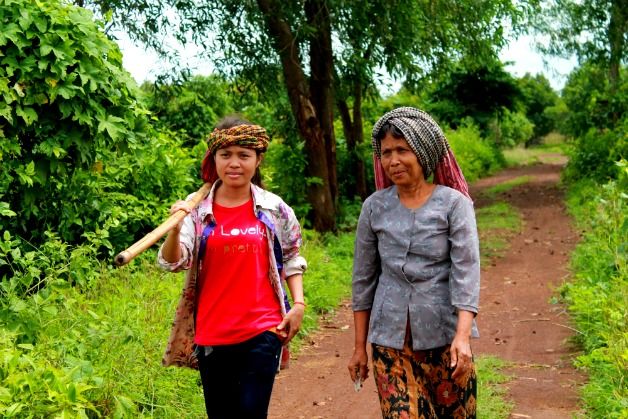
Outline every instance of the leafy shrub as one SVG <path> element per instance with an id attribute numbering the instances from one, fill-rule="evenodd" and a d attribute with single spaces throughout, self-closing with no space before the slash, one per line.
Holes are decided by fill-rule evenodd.
<path id="1" fill-rule="evenodd" d="M 481 177 L 488 175 L 503 165 L 503 157 L 500 151 L 481 137 L 479 128 L 467 120 L 456 130 L 447 130 L 445 134 L 448 140 L 467 181 L 471 182 Z"/>
<path id="2" fill-rule="evenodd" d="M 111 255 L 115 248 L 122 248 L 152 228 L 162 216 L 167 203 L 194 190 L 194 177 L 190 170 L 200 158 L 192 155 L 166 132 L 158 133 L 149 125 L 148 112 L 137 100 L 139 92 L 129 74 L 122 69 L 122 58 L 118 47 L 101 32 L 101 28 L 86 10 L 56 1 L 49 2 L 0 0 L 0 18 L 3 28 L 0 38 L 0 54 L 3 64 L 0 68 L 0 159 L 0 227 L 37 246 L 48 241 L 45 231 L 54 231 L 61 241 L 77 244 L 87 241 L 101 254 Z M 0 275 L 8 273 L 6 266 L 0 268 Z"/>
<path id="3" fill-rule="evenodd" d="M 591 179 L 584 179 L 570 186 L 568 205 L 579 225 L 587 231 L 572 256 L 573 280 L 562 288 L 562 294 L 575 321 L 579 333 L 576 337 L 584 349 L 584 354 L 577 358 L 576 364 L 588 371 L 589 379 L 582 392 L 587 408 L 593 417 L 624 417 L 628 411 L 628 391 L 625 384 L 628 379 L 628 337 L 626 333 L 628 322 L 626 311 L 628 304 L 628 266 L 627 261 L 628 240 L 627 197 L 625 193 L 628 187 L 628 166 L 625 160 L 621 162 L 619 179 L 601 186 Z"/>
<path id="4" fill-rule="evenodd" d="M 522 92 L 522 101 L 525 108 L 525 116 L 533 125 L 533 133 L 526 141 L 526 147 L 532 145 L 540 143 L 543 137 L 554 130 L 559 120 L 559 115 L 554 111 L 547 112 L 547 110 L 556 106 L 559 102 L 558 94 L 553 90 L 548 79 L 541 74 L 534 75 L 527 74 L 518 80 L 518 83 Z"/>
<path id="5" fill-rule="evenodd" d="M 511 147 L 528 142 L 533 136 L 535 125 L 521 112 L 514 112 L 504 109 L 501 118 L 493 122 L 489 125 L 490 136 L 493 140 L 493 142 L 501 147 Z"/>
<path id="6" fill-rule="evenodd" d="M 576 140 L 573 148 L 570 154 L 570 159 L 563 176 L 568 180 L 573 181 L 585 178 L 592 178 L 601 183 L 617 177 L 618 172 L 616 163 L 623 157 L 628 156 L 628 117 L 625 117 L 623 125 L 613 130 L 600 130 L 593 128 Z"/>
<path id="7" fill-rule="evenodd" d="M 571 73 L 563 90 L 563 100 L 569 109 L 569 113 L 566 122 L 563 126 L 564 133 L 575 138 L 585 135 L 591 129 L 596 129 L 601 131 L 615 129 L 628 112 L 628 79 L 625 68 L 620 69 L 620 83 L 616 90 L 612 90 L 608 82 L 607 69 L 592 63 L 586 63 Z"/>
<path id="8" fill-rule="evenodd" d="M 0 70 L 0 137 L 1 175 L 0 198 L 13 211 L 20 210 L 20 216 L 12 219 L 11 230 L 41 239 L 42 225 L 57 226 L 64 216 L 59 196 L 81 195 L 83 185 L 71 185 L 79 189 L 69 190 L 67 179 L 79 170 L 86 172 L 97 171 L 104 154 L 129 151 L 146 138 L 148 121 L 145 110 L 135 100 L 134 84 L 129 74 L 122 70 L 122 56 L 116 44 L 108 40 L 86 10 L 57 1 L 48 2 L 0 0 L 0 19 L 3 29 L 0 35 L 0 54 L 3 58 Z"/>

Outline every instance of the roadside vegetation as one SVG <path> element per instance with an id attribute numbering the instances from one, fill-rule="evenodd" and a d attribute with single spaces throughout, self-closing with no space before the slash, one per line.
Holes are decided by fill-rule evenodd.
<path id="1" fill-rule="evenodd" d="M 628 194 L 628 163 L 624 159 L 619 166 L 617 179 L 601 184 L 588 179 L 580 179 L 569 186 L 568 206 L 579 228 L 583 231 L 582 238 L 571 258 L 573 279 L 562 287 L 561 294 L 574 320 L 577 331 L 575 339 L 585 352 L 576 359 L 576 365 L 587 372 L 589 378 L 582 391 L 583 400 L 592 417 L 623 418 L 628 416 L 628 313 L 626 309 L 628 305 Z"/>

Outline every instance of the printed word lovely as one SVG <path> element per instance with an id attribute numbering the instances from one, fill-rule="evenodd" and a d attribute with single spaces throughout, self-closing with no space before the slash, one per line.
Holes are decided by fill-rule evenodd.
<path id="1" fill-rule="evenodd" d="M 264 226 L 257 225 L 242 229 L 243 228 L 234 228 L 227 231 L 224 230 L 224 226 L 220 225 L 210 233 L 215 236 L 216 232 L 222 236 L 228 237 L 252 235 L 263 236 L 265 235 L 265 230 Z"/>

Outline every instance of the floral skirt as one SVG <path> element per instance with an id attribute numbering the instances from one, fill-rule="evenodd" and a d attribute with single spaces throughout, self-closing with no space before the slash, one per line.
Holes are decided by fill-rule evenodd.
<path id="1" fill-rule="evenodd" d="M 402 351 L 373 344 L 373 369 L 383 417 L 387 419 L 460 418 L 476 418 L 477 381 L 474 365 L 468 373 L 454 380 L 450 377 L 454 370 L 450 368 L 450 345 L 429 350 L 413 351 L 407 340 Z"/>

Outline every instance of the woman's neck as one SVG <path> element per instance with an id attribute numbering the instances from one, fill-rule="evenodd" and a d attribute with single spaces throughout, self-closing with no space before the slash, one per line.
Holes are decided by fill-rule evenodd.
<path id="1" fill-rule="evenodd" d="M 215 192 L 214 201 L 218 204 L 225 207 L 233 207 L 241 205 L 245 203 L 251 199 L 251 184 L 236 188 L 228 186 L 223 183 L 221 183 L 217 188 Z"/>
<path id="2" fill-rule="evenodd" d="M 430 197 L 436 185 L 429 183 L 423 179 L 422 181 L 408 185 L 397 185 L 397 192 L 401 203 L 406 207 L 410 209 L 415 209 L 421 207 Z"/>

